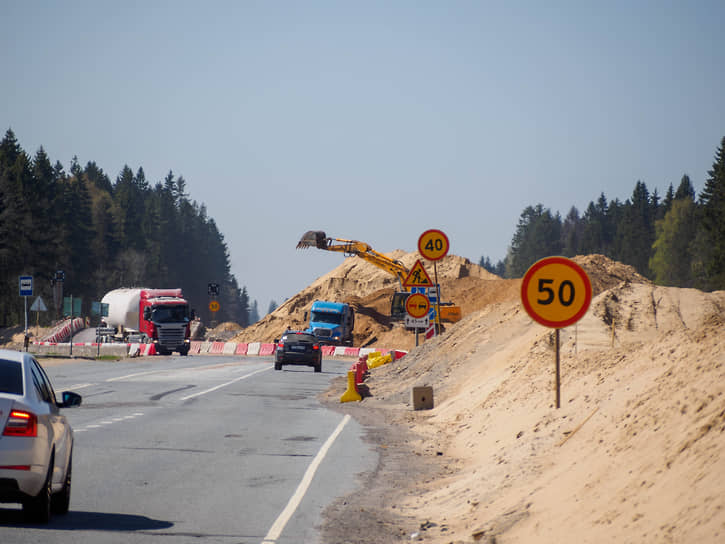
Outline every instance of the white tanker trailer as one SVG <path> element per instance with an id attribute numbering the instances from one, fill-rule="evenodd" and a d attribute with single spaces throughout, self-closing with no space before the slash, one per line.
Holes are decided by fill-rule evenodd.
<path id="1" fill-rule="evenodd" d="M 119 288 L 106 293 L 100 303 L 108 305 L 107 315 L 102 318 L 102 326 L 97 331 L 98 340 L 102 342 L 129 342 L 154 343 L 158 354 L 169 354 L 174 351 L 187 356 L 190 346 L 190 324 L 194 317 L 189 311 L 189 303 L 183 298 L 182 289 Z"/>

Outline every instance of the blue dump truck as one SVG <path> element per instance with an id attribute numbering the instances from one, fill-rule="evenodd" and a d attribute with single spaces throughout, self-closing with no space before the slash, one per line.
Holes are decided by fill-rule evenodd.
<path id="1" fill-rule="evenodd" d="M 305 332 L 315 335 L 322 343 L 330 345 L 347 345 L 351 346 L 353 342 L 354 312 L 351 306 L 347 303 L 343 303 L 317 300 L 313 302 L 310 311 L 309 327 Z"/>

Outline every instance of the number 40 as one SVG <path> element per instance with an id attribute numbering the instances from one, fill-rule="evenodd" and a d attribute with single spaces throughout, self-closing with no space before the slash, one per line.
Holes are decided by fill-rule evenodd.
<path id="1" fill-rule="evenodd" d="M 555 303 L 557 294 L 552 287 L 554 280 L 552 279 L 542 279 L 544 278 L 538 280 L 538 292 L 546 295 L 545 298 L 541 298 L 537 299 L 537 303 L 544 305 Z M 559 285 L 558 292 L 558 299 L 561 305 L 565 306 L 569 306 L 574 302 L 575 296 L 575 288 L 573 283 L 569 280 L 565 280 Z"/>

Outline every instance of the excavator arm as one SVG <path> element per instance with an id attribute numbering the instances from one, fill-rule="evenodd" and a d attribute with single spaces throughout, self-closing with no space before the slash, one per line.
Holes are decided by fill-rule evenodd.
<path id="1" fill-rule="evenodd" d="M 350 255 L 355 255 L 396 276 L 400 284 L 400 288 L 404 290 L 403 283 L 407 278 L 409 271 L 403 264 L 398 261 L 391 259 L 383 254 L 376 251 L 366 243 L 358 241 L 334 238 L 327 237 L 324 231 L 308 231 L 301 238 L 296 247 L 300 249 L 315 247 L 319 249 L 330 251 L 340 252 L 347 256 Z"/>

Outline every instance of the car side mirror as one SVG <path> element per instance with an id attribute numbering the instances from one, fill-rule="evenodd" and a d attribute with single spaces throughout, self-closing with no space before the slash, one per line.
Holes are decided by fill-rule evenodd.
<path id="1" fill-rule="evenodd" d="M 67 408 L 71 407 L 80 406 L 82 402 L 82 397 L 78 393 L 67 391 L 62 392 L 62 403 L 58 406 L 62 408 Z"/>
<path id="2" fill-rule="evenodd" d="M 145 320 L 150 320 L 151 318 L 151 308 L 147 306 L 148 307 L 145 307 L 143 312 L 143 316 Z"/>
<path id="3" fill-rule="evenodd" d="M 193 308 L 190 313 L 190 318 L 191 320 L 195 320 L 196 316 L 195 314 L 195 310 Z"/>

